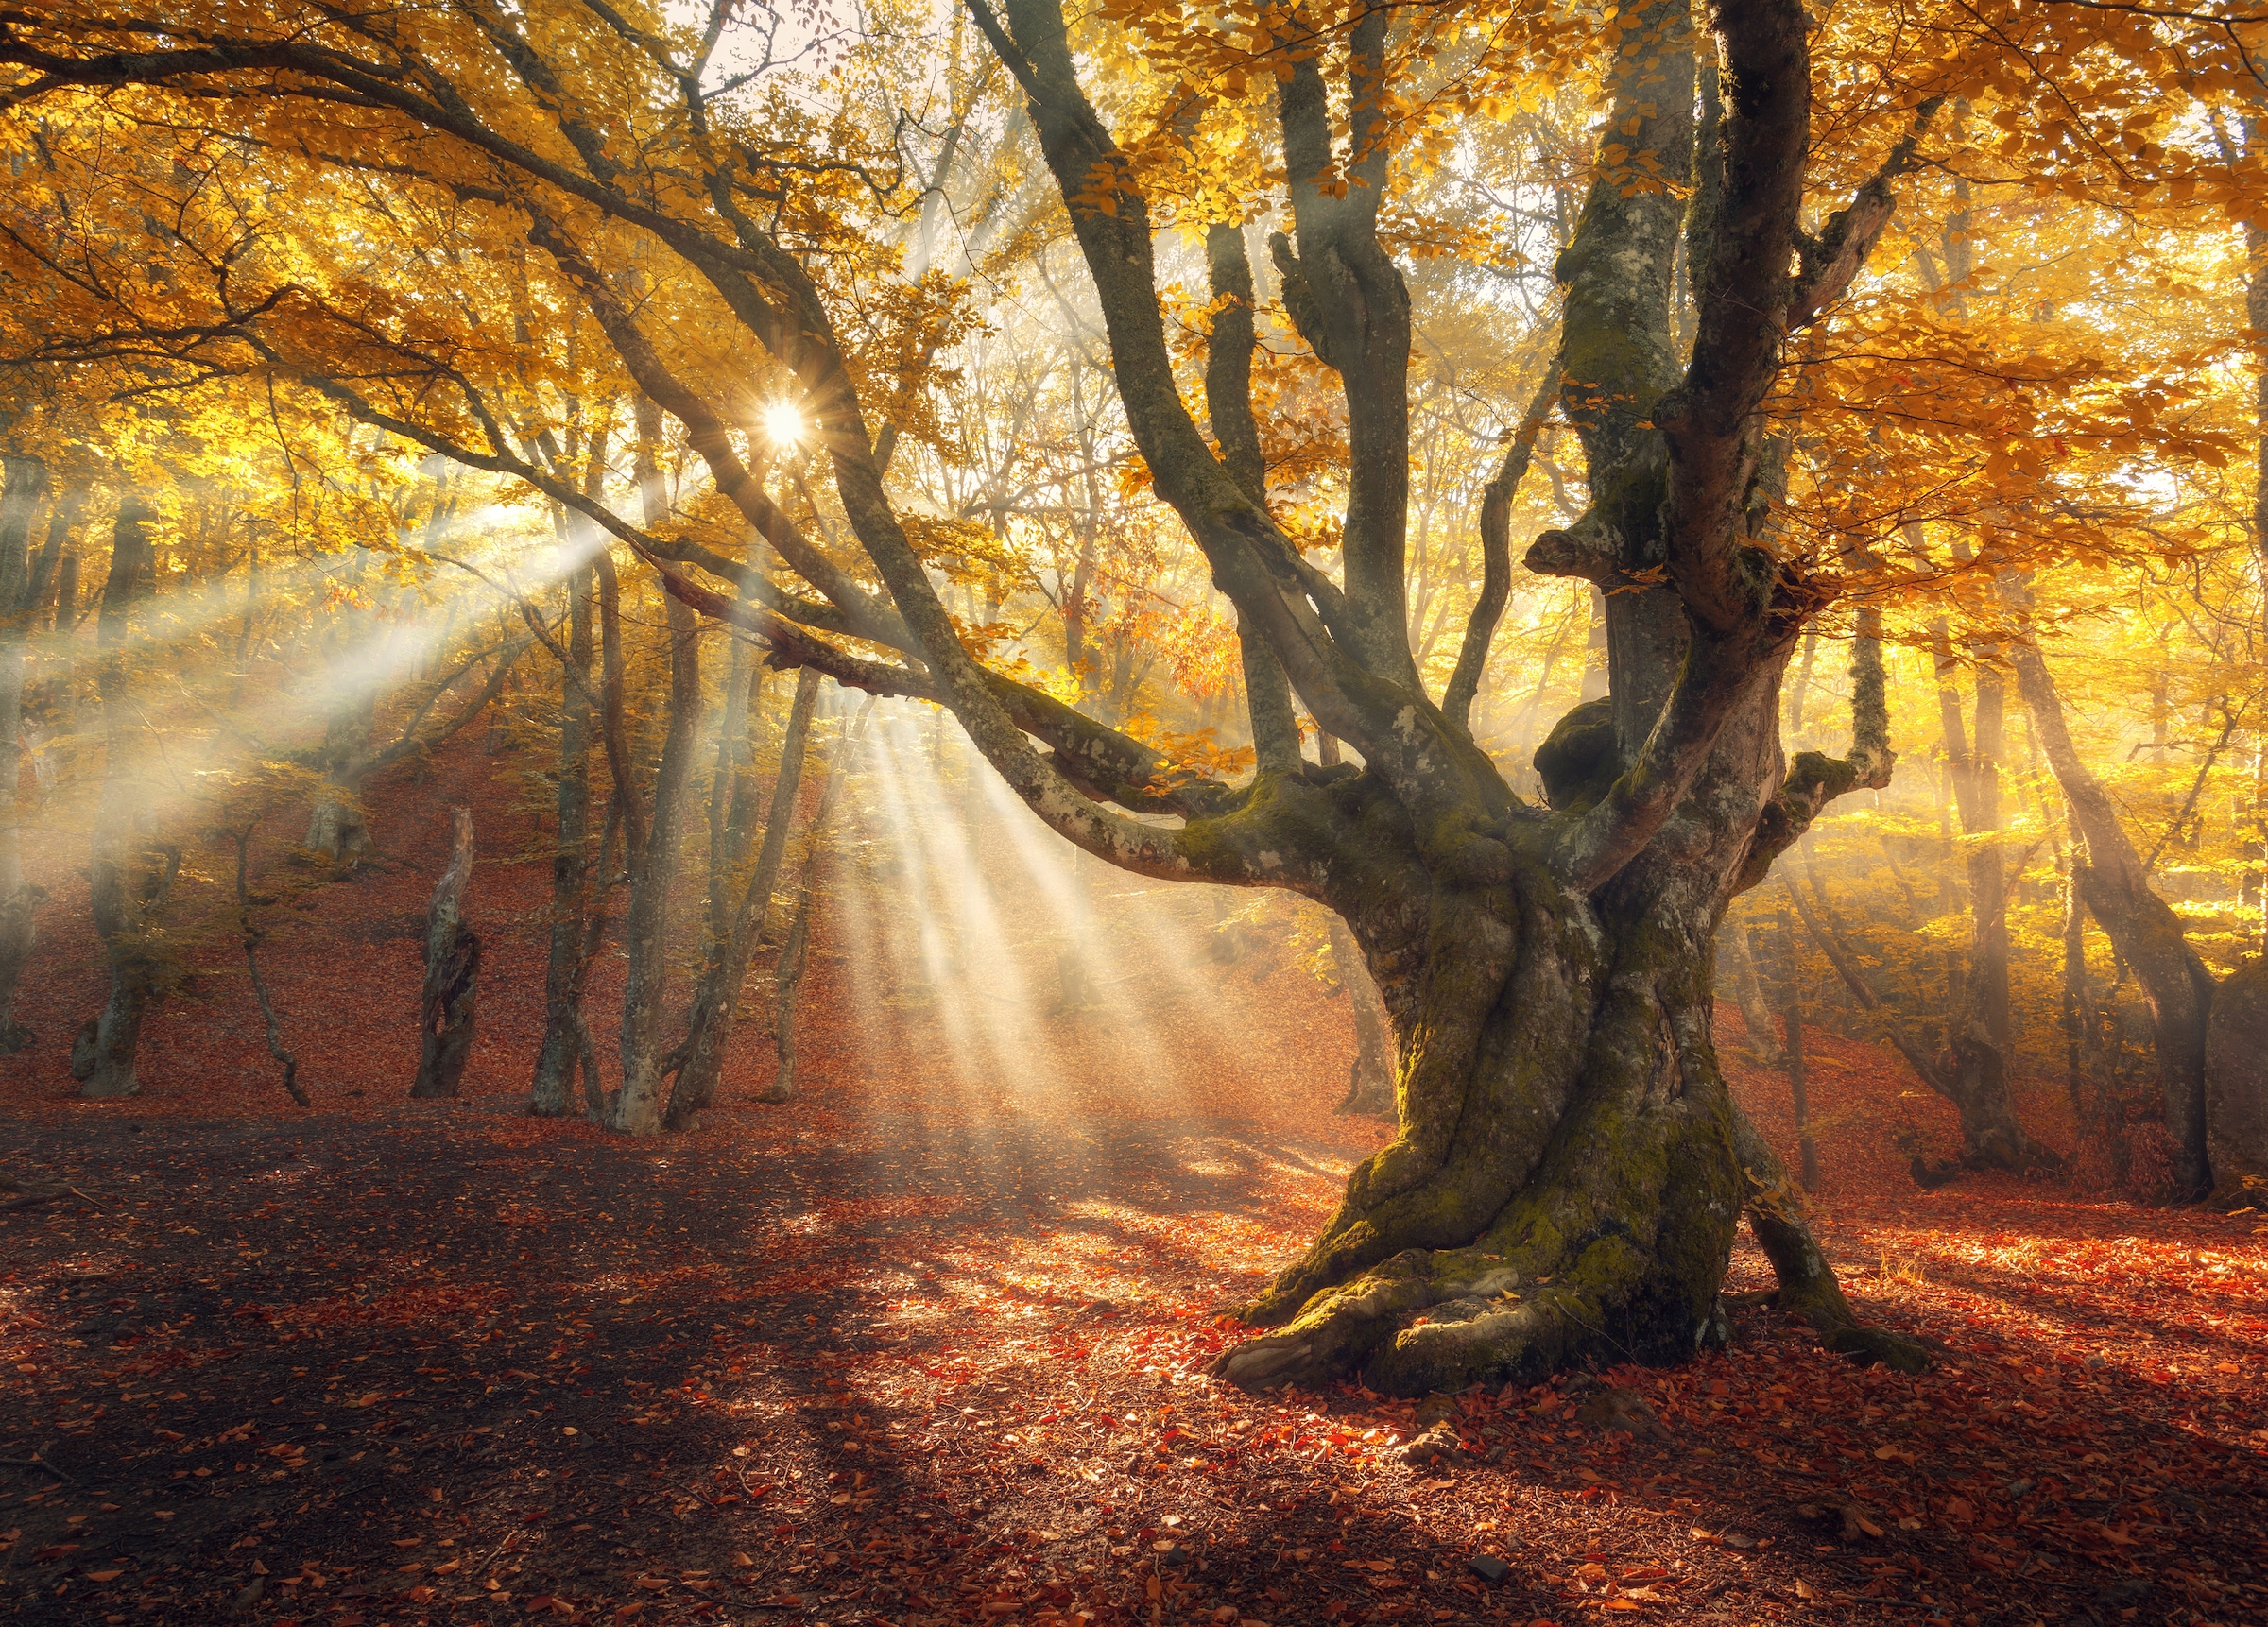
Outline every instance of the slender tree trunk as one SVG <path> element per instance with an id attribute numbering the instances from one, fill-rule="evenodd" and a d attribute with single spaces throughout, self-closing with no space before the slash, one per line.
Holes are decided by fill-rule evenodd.
<path id="1" fill-rule="evenodd" d="M 594 573 L 583 566 L 569 576 L 569 664 L 563 668 L 559 738 L 555 798 L 558 827 L 554 857 L 550 936 L 545 978 L 546 1023 L 534 1071 L 530 1113 L 552 1118 L 574 1111 L 570 1088 L 587 1039 L 581 1006 L 586 968 L 583 942 L 591 908 L 592 882 L 590 767 L 592 711 L 589 696 L 593 647 L 592 621 Z"/>
<path id="2" fill-rule="evenodd" d="M 2004 738 L 2005 679 L 1998 667 L 1981 665 L 1976 675 L 1974 726 L 1968 772 L 1972 789 L 1970 804 L 1965 807 L 1965 829 L 1973 841 L 1967 861 L 1972 927 L 1972 945 L 1967 990 L 1972 1003 L 1969 1026 L 2005 1060 L 2011 1053 L 2010 955 L 2002 829 L 2001 762 Z"/>
<path id="3" fill-rule="evenodd" d="M 2167 1130 L 2176 1146 L 2174 1180 L 2182 1195 L 2203 1195 L 2211 1186 L 2206 1051 L 2215 982 L 2187 940 L 2179 917 L 2151 888 L 2143 861 L 2123 830 L 2114 803 L 2078 755 L 2070 740 L 2060 696 L 2037 649 L 2022 645 L 2014 654 L 2014 669 L 2037 738 L 2062 790 L 2085 847 L 2084 862 L 2074 854 L 2075 885 L 2124 964 L 2133 970 L 2151 1012 Z"/>
<path id="4" fill-rule="evenodd" d="M 677 597 L 666 598 L 665 624 L 669 645 L 668 725 L 655 783 L 644 852 L 631 865 L 631 898 L 623 927 L 627 966 L 621 1033 L 622 1084 L 612 1099 L 610 1127 L 630 1135 L 653 1135 L 662 1129 L 664 1060 L 661 1040 L 666 1003 L 669 910 L 679 860 L 701 722 L 698 617 Z M 637 402 L 638 440 L 636 465 L 646 526 L 656 530 L 667 520 L 667 500 L 653 457 L 660 439 L 660 410 L 642 395 Z"/>
<path id="5" fill-rule="evenodd" d="M 850 770 L 849 754 L 852 742 L 862 734 L 870 701 L 850 729 L 847 730 L 828 766 L 825 783 L 810 827 L 793 918 L 775 970 L 774 1027 L 777 1065 L 774 1079 L 756 1099 L 771 1105 L 793 1100 L 799 1092 L 797 1018 L 799 985 L 808 967 L 810 931 L 816 907 L 820 843 L 831 825 Z"/>
<path id="6" fill-rule="evenodd" d="M 1786 1069 L 1789 1078 L 1796 1130 L 1798 1138 L 1802 1187 L 1808 1192 L 1817 1192 L 1820 1183 L 1818 1158 L 1810 1125 L 1808 1083 L 1803 1047 L 1803 1020 L 1799 1005 L 1792 1001 L 1782 1014 L 1785 1046 Z"/>
<path id="7" fill-rule="evenodd" d="M 1817 628 L 1808 628 L 1803 641 L 1801 658 L 1790 697 L 1788 729 L 1791 740 L 1799 743 L 1805 738 L 1807 705 L 1812 685 L 1818 640 Z"/>
<path id="8" fill-rule="evenodd" d="M 286 1093 L 303 1109 L 313 1105 L 298 1080 L 299 1064 L 295 1054 L 283 1044 L 282 1027 L 256 952 L 266 934 L 257 925 L 252 913 L 253 899 L 249 887 L 249 844 L 258 823 L 256 819 L 233 834 L 236 850 L 235 888 L 242 948 L 255 1001 L 264 1021 L 264 1040 L 271 1057 L 283 1066 L 282 1084 Z"/>
<path id="9" fill-rule="evenodd" d="M 170 986 L 171 961 L 151 932 L 179 869 L 180 848 L 160 847 L 154 840 L 140 755 L 150 746 L 126 662 L 133 608 L 149 593 L 155 559 L 148 531 L 156 511 L 130 491 L 121 498 L 98 626 L 98 682 L 106 762 L 94 824 L 90 871 L 94 921 L 110 961 L 111 991 L 102 1011 L 83 1027 L 74 1044 L 71 1070 L 87 1097 L 121 1097 L 139 1092 L 136 1066 L 140 1030 L 146 1011 Z"/>
<path id="10" fill-rule="evenodd" d="M 470 811 L 462 807 L 452 810 L 451 860 L 438 882 L 429 910 L 425 944 L 426 971 L 421 998 L 421 1042 L 419 1068 L 409 1094 L 413 1099 L 456 1097 L 469 1058 L 473 1035 L 481 941 L 466 923 L 465 911 L 474 857 L 473 828 Z"/>
<path id="11" fill-rule="evenodd" d="M 821 679 L 811 668 L 800 670 L 786 727 L 763 845 L 720 949 L 707 968 L 695 1001 L 667 1118 L 670 1129 L 690 1129 L 699 1110 L 714 1099 L 754 950 L 763 933 L 793 830 L 809 735 Z"/>
<path id="12" fill-rule="evenodd" d="M 37 907 L 45 898 L 44 890 L 26 883 L 22 865 L 19 800 L 23 767 L 23 709 L 26 656 L 39 591 L 28 549 L 29 527 L 47 485 L 47 466 L 31 458 L 6 458 L 5 480 L 0 486 L 0 1053 L 24 1050 L 35 1037 L 14 1016 L 15 995 L 34 951 Z M 65 499 L 55 505 L 59 523 L 65 510 Z M 50 525 L 49 550 L 56 545 L 56 526 Z"/>
<path id="13" fill-rule="evenodd" d="M 318 759 L 327 778 L 317 796 L 303 846 L 335 865 L 354 866 L 376 848 L 358 792 L 369 752 L 375 711 L 375 687 L 360 669 L 357 647 L 349 630 L 352 610 L 341 608 L 322 638 L 326 702 L 325 733 Z"/>
<path id="14" fill-rule="evenodd" d="M 775 978 L 775 1038 L 777 1064 L 774 1078 L 756 1099 L 766 1104 L 784 1104 L 799 1096 L 797 1033 L 798 994 L 807 963 L 809 932 L 815 901 L 815 892 L 807 886 L 800 894 L 781 955 Z"/>
<path id="15" fill-rule="evenodd" d="M 1774 1036 L 1776 1026 L 1761 991 L 1747 931 L 1737 923 L 1729 923 L 1719 933 L 1718 954 L 1727 967 L 1735 1002 L 1743 1016 L 1748 1052 L 1761 1066 L 1777 1067 L 1782 1064 L 1781 1050 Z"/>
<path id="16" fill-rule="evenodd" d="M 744 865 L 753 838 L 757 804 L 752 726 L 757 666 L 747 641 L 730 640 L 724 705 L 710 797 L 709 934 L 712 960 L 730 928 L 734 892 L 732 882 Z"/>

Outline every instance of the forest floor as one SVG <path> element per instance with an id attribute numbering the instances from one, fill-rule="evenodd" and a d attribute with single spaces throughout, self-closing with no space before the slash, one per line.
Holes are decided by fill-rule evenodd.
<path id="1" fill-rule="evenodd" d="M 70 1183 L 75 1194 L 0 1214 L 0 1618 L 34 1623 L 584 1623 L 1577 1622 L 1595 1610 L 1707 1620 L 2225 1622 L 2268 1618 L 2268 1225 L 1989 1177 L 1919 1192 L 1888 1140 L 1903 1125 L 1950 1145 L 1951 1117 L 1870 1047 L 1814 1038 L 1824 1240 L 1864 1313 L 1939 1342 L 1942 1359 L 1919 1378 L 1853 1368 L 1772 1310 L 1742 1310 L 1733 1346 L 1678 1368 L 1603 1374 L 1649 1403 L 1658 1431 L 1594 1431 L 1568 1382 L 1458 1396 L 1463 1455 L 1407 1467 L 1414 1409 L 1355 1389 L 1249 1396 L 1204 1376 L 1230 1330 L 1217 1313 L 1302 1245 L 1382 1127 L 1333 1114 L 1351 1051 L 1347 1016 L 1280 942 L 1222 961 L 1213 899 L 1093 871 L 988 803 L 974 864 L 962 864 L 958 815 L 981 805 L 885 734 L 866 823 L 839 849 L 803 1019 L 803 1097 L 784 1108 L 747 1100 L 770 1067 L 762 1028 L 746 1028 L 724 1104 L 695 1136 L 638 1143 L 521 1114 L 540 1014 L 542 886 L 510 782 L 471 748 L 372 801 L 397 811 L 388 859 L 293 912 L 266 951 L 316 1109 L 282 1098 L 241 982 L 217 976 L 154 1022 L 142 1098 L 77 1103 L 60 1042 L 98 994 L 67 866 L 53 863 L 49 966 L 24 1003 L 42 1044 L 0 1064 L 1 1174 Z M 417 922 L 451 799 L 484 809 L 482 1036 L 464 1100 L 412 1104 Z M 1741 1065 L 1736 1016 L 1722 1033 L 1735 1086 L 1788 1156 L 1784 1081 Z M 2035 1132 L 2066 1145 L 2069 1122 L 2047 1088 L 2024 1102 Z M 1761 1257 L 1744 1247 L 1729 1289 L 1769 1286 Z"/>

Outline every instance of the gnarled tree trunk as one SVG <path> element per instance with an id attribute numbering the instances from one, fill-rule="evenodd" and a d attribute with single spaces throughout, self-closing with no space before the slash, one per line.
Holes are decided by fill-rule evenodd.
<path id="1" fill-rule="evenodd" d="M 1399 1391 L 1542 1371 L 1576 1360 L 1673 1359 L 1723 1333 L 1716 1294 L 1744 1207 L 1793 1304 L 1833 1344 L 1912 1362 L 1915 1349 L 1857 1327 L 1775 1161 L 1732 1106 L 1710 1044 L 1710 945 L 1723 912 L 1833 797 L 1890 772 L 1879 659 L 1864 640 L 1850 756 L 1781 758 L 1778 681 L 1802 629 L 1837 590 L 1760 543 L 1763 417 L 1790 332 L 1817 320 L 1866 262 L 1935 104 L 1848 202 L 1801 230 L 1811 132 L 1809 21 L 1797 0 L 1722 0 L 1709 10 L 1710 77 L 1697 84 L 1692 18 L 1684 0 L 1655 0 L 1617 17 L 1595 181 L 1556 274 L 1565 289 L 1559 407 L 1582 441 L 1591 508 L 1528 549 L 1528 566 L 1605 590 L 1608 695 L 1565 719 L 1539 755 L 1549 806 L 1521 800 L 1471 736 L 1468 708 L 1501 606 L 1478 617 L 1438 704 L 1408 645 L 1410 296 L 1379 231 L 1403 100 L 1384 7 L 1295 25 L 1297 37 L 1260 43 L 1271 58 L 1293 232 L 1271 240 L 1286 314 L 1341 389 L 1349 451 L 1336 576 L 1279 526 L 1248 471 L 1250 325 L 1233 294 L 1215 317 L 1207 361 L 1210 438 L 1185 403 L 1160 290 L 1146 158 L 1122 149 L 1085 90 L 1060 0 L 1005 0 L 970 13 L 1014 77 L 1097 296 L 1125 420 L 1159 497 L 1177 514 L 1237 614 L 1260 768 L 1233 786 L 1109 728 L 971 657 L 893 505 L 847 350 L 802 251 L 746 211 L 679 216 L 576 141 L 546 149 L 582 206 L 637 223 L 795 375 L 863 561 L 855 572 L 797 534 L 748 474 L 734 401 L 709 398 L 643 331 L 635 292 L 581 251 L 582 226 L 526 204 L 533 241 L 568 271 L 638 387 L 677 414 L 720 490 L 826 603 L 778 593 L 755 608 L 664 571 L 673 598 L 758 632 L 780 665 L 814 666 L 857 688 L 942 701 L 1009 787 L 1050 829 L 1118 866 L 1150 876 L 1296 889 L 1344 916 L 1386 1001 L 1400 1049 L 1398 1136 L 1359 1169 L 1325 1234 L 1252 1310 L 1281 1329 L 1228 1354 L 1224 1370 L 1249 1380 L 1363 1372 Z M 422 120 L 427 103 L 345 60 L 365 46 L 342 39 L 335 49 L 261 57 Z M 1299 763 L 1287 694 L 1363 763 Z M 1668 317 L 1680 244 L 1692 279 L 1691 358 L 1680 355 Z M 1250 286 L 1239 232 L 1207 232 L 1212 270 Z M 212 72 L 153 48 L 110 77 Z M 683 150 L 688 165 L 743 163 L 722 147 Z M 1239 179 L 1222 173 L 1193 197 L 1234 199 Z M 737 167 L 696 196 L 746 197 Z M 700 83 L 672 62 L 656 94 Z M 526 164 L 500 139 L 488 162 Z M 515 43 L 548 72 L 542 42 Z M 541 470 L 512 469 L 556 497 Z"/>

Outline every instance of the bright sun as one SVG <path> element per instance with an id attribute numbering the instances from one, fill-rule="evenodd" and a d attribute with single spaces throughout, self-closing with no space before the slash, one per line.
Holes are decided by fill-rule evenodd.
<path id="1" fill-rule="evenodd" d="M 767 437 L 777 446 L 787 447 L 797 444 L 803 430 L 803 422 L 795 404 L 782 401 L 767 406 L 763 413 L 764 427 Z"/>

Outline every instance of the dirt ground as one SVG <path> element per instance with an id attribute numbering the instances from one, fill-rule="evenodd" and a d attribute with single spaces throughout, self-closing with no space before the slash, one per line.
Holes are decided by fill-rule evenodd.
<path id="1" fill-rule="evenodd" d="M 505 770 L 471 749 L 391 794 L 387 861 L 291 913 L 270 962 L 316 1109 L 282 1098 L 242 986 L 218 973 L 153 1025 L 144 1098 L 77 1103 L 59 1044 L 97 992 L 64 854 L 54 856 L 48 968 L 25 1003 L 41 1046 L 0 1063 L 1 1173 L 70 1182 L 76 1194 L 0 1213 L 0 1618 L 35 1623 L 720 1622 L 1566 1622 L 1601 1611 L 1713 1620 L 2223 1622 L 2266 1618 L 2268 1226 L 1996 1178 L 1916 1191 L 1888 1139 L 1901 1125 L 1950 1142 L 1951 1117 L 1869 1047 L 1816 1040 L 1825 1240 L 1865 1311 L 1940 1342 L 1941 1361 L 1919 1378 L 1851 1368 L 1769 1309 L 1744 1310 L 1729 1352 L 1452 1400 L 1459 1449 L 1412 1467 L 1413 1408 L 1359 1390 L 1246 1396 L 1204 1376 L 1231 1329 L 1218 1312 L 1299 1247 L 1381 1127 L 1332 1114 L 1351 1051 L 1347 1013 L 1302 967 L 1287 929 L 1230 960 L 1211 895 L 1157 891 L 1055 854 L 902 741 L 841 849 L 804 1009 L 804 1098 L 783 1108 L 747 1100 L 770 1069 L 762 1027 L 744 1029 L 723 1105 L 695 1136 L 638 1143 L 521 1114 L 540 1016 L 541 869 L 524 813 L 485 814 L 475 922 L 490 944 L 470 1094 L 454 1104 L 403 1102 L 415 1050 L 416 924 L 451 800 L 511 809 Z M 1783 1082 L 1734 1065 L 1735 1085 L 1777 1140 L 1787 1139 Z M 2036 1133 L 2069 1141 L 2053 1090 L 2025 1099 Z M 1743 1249 L 1729 1288 L 1767 1287 L 1761 1258 Z"/>

